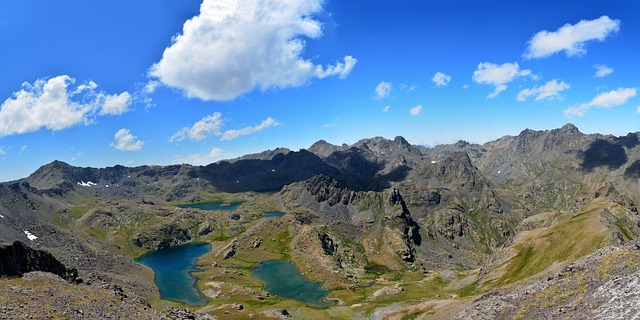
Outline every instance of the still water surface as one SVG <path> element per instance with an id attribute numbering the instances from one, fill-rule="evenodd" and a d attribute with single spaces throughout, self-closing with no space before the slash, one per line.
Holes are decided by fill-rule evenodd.
<path id="1" fill-rule="evenodd" d="M 220 201 L 215 202 L 205 202 L 186 204 L 179 204 L 178 207 L 183 208 L 197 208 L 203 210 L 218 210 L 231 211 L 235 210 L 238 206 L 242 204 L 242 202 L 237 202 L 227 203 Z"/>
<path id="2" fill-rule="evenodd" d="M 195 286 L 196 280 L 190 273 L 197 270 L 195 268 L 197 259 L 206 253 L 210 252 L 211 248 L 210 244 L 198 243 L 191 243 L 183 245 L 172 247 L 155 251 L 145 255 L 138 259 L 139 262 L 148 266 L 154 270 L 155 276 L 154 280 L 160 292 L 161 298 L 174 301 L 182 302 L 188 305 L 199 306 L 207 304 L 209 300 L 201 294 Z"/>
<path id="3" fill-rule="evenodd" d="M 285 260 L 270 260 L 256 264 L 253 270 L 252 274 L 263 282 L 265 290 L 272 294 L 280 297 L 289 298 L 306 303 L 308 305 L 321 308 L 330 306 L 331 305 L 323 300 L 330 291 L 323 289 L 319 283 L 308 281 L 298 270 L 293 263 Z"/>

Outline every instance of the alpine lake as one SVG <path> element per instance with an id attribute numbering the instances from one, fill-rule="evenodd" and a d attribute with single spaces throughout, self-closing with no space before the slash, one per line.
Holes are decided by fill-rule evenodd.
<path id="1" fill-rule="evenodd" d="M 137 261 L 152 268 L 155 274 L 154 280 L 159 290 L 162 299 L 180 302 L 193 306 L 202 306 L 210 302 L 197 288 L 196 279 L 190 273 L 197 271 L 196 266 L 197 260 L 203 255 L 211 251 L 211 245 L 204 243 L 189 243 L 183 245 L 166 248 L 148 253 L 137 259 Z M 265 290 L 274 295 L 299 301 L 313 307 L 324 308 L 332 305 L 323 300 L 330 291 L 322 288 L 319 283 L 308 281 L 292 263 L 285 260 L 270 260 L 257 263 L 252 271 L 252 275 L 263 282 Z M 242 202 L 227 203 L 217 202 L 207 202 L 191 204 L 177 205 L 183 208 L 196 208 L 204 210 L 217 210 L 234 211 Z M 280 218 L 285 214 L 281 212 L 267 212 L 262 217 L 269 218 Z"/>
<path id="2" fill-rule="evenodd" d="M 197 259 L 211 250 L 211 245 L 203 243 L 189 243 L 183 245 L 157 250 L 142 256 L 137 261 L 153 269 L 155 275 L 154 280 L 160 292 L 161 298 L 184 303 L 188 305 L 197 306 L 206 305 L 209 301 L 206 297 L 202 295 L 196 287 L 196 278 L 191 275 L 191 272 L 197 271 L 195 268 Z"/>

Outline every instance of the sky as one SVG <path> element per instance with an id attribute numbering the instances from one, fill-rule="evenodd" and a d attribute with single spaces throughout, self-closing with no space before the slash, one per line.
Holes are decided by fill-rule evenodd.
<path id="1" fill-rule="evenodd" d="M 640 130 L 640 2 L 599 0 L 508 1 L 502 0 L 324 0 L 62 0 L 0 0 L 0 182 L 23 178 L 43 165 L 57 159 L 81 167 L 160 165 L 188 163 L 199 165 L 284 146 L 296 151 L 322 139 L 334 144 L 351 144 L 363 138 L 403 136 L 411 143 L 431 146 L 463 140 L 481 144 L 506 135 L 516 135 L 523 129 L 548 130 L 573 122 L 582 132 L 621 135 Z"/>

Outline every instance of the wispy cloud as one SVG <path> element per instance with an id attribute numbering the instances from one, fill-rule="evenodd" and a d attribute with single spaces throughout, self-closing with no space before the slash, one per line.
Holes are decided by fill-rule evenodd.
<path id="1" fill-rule="evenodd" d="M 385 106 L 382 110 L 382 112 L 388 112 L 390 110 L 391 106 L 392 105 L 389 105 Z"/>
<path id="2" fill-rule="evenodd" d="M 138 151 L 142 149 L 144 142 L 137 139 L 137 137 L 132 135 L 128 129 L 123 128 L 116 132 L 114 136 L 114 141 L 110 145 L 114 148 L 118 150 L 125 151 Z"/>
<path id="3" fill-rule="evenodd" d="M 78 160 L 76 159 L 80 158 L 84 156 L 84 153 L 82 152 L 78 152 L 69 160 L 73 161 Z"/>
<path id="4" fill-rule="evenodd" d="M 402 91 L 409 93 L 413 92 L 417 89 L 417 85 L 410 83 L 402 83 L 398 85 L 398 88 Z"/>
<path id="5" fill-rule="evenodd" d="M 90 81 L 77 86 L 73 86 L 76 80 L 66 75 L 62 75 L 48 79 L 38 79 L 32 84 L 24 82 L 21 90 L 14 93 L 12 97 L 5 100 L 0 107 L 0 137 L 16 134 L 21 134 L 36 131 L 44 128 L 54 131 L 62 130 L 80 124 L 90 124 L 97 115 L 118 115 L 128 111 L 131 103 L 131 97 L 127 91 L 120 94 L 110 95 L 98 90 L 96 83 Z"/>
<path id="6" fill-rule="evenodd" d="M 323 0 L 293 0 L 281 2 L 250 0 L 240 2 L 235 0 L 204 0 L 200 7 L 200 13 L 184 23 L 182 33 L 174 37 L 172 44 L 164 50 L 161 60 L 152 66 L 149 73 L 153 80 L 157 80 L 168 86 L 183 90 L 188 97 L 195 97 L 205 100 L 231 100 L 256 88 L 263 89 L 293 87 L 305 84 L 311 80 L 334 76 L 341 78 L 346 78 L 358 61 L 353 57 L 348 55 L 342 61 L 324 66 L 316 64 L 300 56 L 305 46 L 304 38 L 316 39 L 322 36 L 322 24 L 313 17 L 323 11 Z"/>
<path id="7" fill-rule="evenodd" d="M 507 83 L 508 83 L 519 77 L 529 77 L 536 79 L 537 77 L 528 69 L 520 70 L 518 63 L 506 63 L 499 65 L 487 62 L 481 62 L 478 66 L 473 75 L 472 80 L 477 83 L 494 85 L 495 87 L 494 91 L 487 96 L 487 98 L 493 98 L 499 95 L 503 91 L 507 89 Z"/>
<path id="8" fill-rule="evenodd" d="M 173 160 L 173 163 L 180 164 L 185 163 L 195 165 L 206 165 L 211 163 L 221 158 L 222 153 L 223 155 L 223 150 L 219 148 L 212 148 L 210 152 L 205 154 L 192 154 L 184 156 L 176 155 Z"/>
<path id="9" fill-rule="evenodd" d="M 171 142 L 179 142 L 185 139 L 190 139 L 194 141 L 200 141 L 211 136 L 217 135 L 221 135 L 221 128 L 223 124 L 223 120 L 221 118 L 221 113 L 215 112 L 214 114 L 206 116 L 202 119 L 198 121 L 191 126 L 185 127 L 178 132 L 173 135 L 169 140 Z"/>
<path id="10" fill-rule="evenodd" d="M 323 128 L 327 128 L 335 126 L 338 124 L 338 120 L 336 119 L 334 119 L 331 123 L 327 123 L 323 124 Z"/>
<path id="11" fill-rule="evenodd" d="M 222 132 L 222 127 L 224 126 L 224 122 L 221 117 L 223 116 L 218 112 L 216 112 L 211 115 L 206 116 L 192 125 L 183 128 L 170 137 L 169 142 L 179 142 L 188 139 L 195 141 L 200 141 L 213 136 L 222 136 L 220 141 L 232 140 L 240 136 L 257 132 L 273 126 L 281 124 L 269 117 L 262 121 L 259 125 L 254 127 L 250 126 L 236 130 L 229 130 Z"/>
<path id="12" fill-rule="evenodd" d="M 603 41 L 610 35 L 618 31 L 620 27 L 620 20 L 612 20 L 607 16 L 603 16 L 593 20 L 580 20 L 576 25 L 567 24 L 552 32 L 545 30 L 538 32 L 529 40 L 527 49 L 523 55 L 526 59 L 547 57 L 559 52 L 564 51 L 567 56 L 578 56 L 586 53 L 585 42 L 594 40 Z"/>
<path id="13" fill-rule="evenodd" d="M 385 98 L 389 96 L 392 90 L 392 83 L 383 81 L 381 81 L 376 87 L 375 89 L 376 99 L 381 99 Z"/>
<path id="14" fill-rule="evenodd" d="M 237 130 L 229 130 L 225 131 L 222 135 L 221 141 L 232 140 L 244 135 L 252 134 L 253 133 L 258 132 L 267 128 L 280 125 L 277 121 L 269 117 L 262 121 L 259 125 L 254 127 L 252 126 L 248 126 L 244 128 Z"/>
<path id="15" fill-rule="evenodd" d="M 591 107 L 602 108 L 610 108 L 626 104 L 629 99 L 637 96 L 637 88 L 620 88 L 608 92 L 600 93 L 589 102 L 572 106 L 564 110 L 564 115 L 569 118 L 575 116 L 583 116 Z"/>
<path id="16" fill-rule="evenodd" d="M 412 116 L 416 116 L 420 115 L 423 109 L 423 107 L 422 105 L 418 105 L 410 109 L 410 113 Z"/>
<path id="17" fill-rule="evenodd" d="M 594 67 L 596 70 L 594 77 L 599 78 L 607 76 L 613 73 L 614 71 L 614 69 L 609 67 L 605 65 L 597 64 L 598 65 L 594 65 Z"/>
<path id="18" fill-rule="evenodd" d="M 557 99 L 561 100 L 563 98 L 560 94 L 560 92 L 569 89 L 571 86 L 563 81 L 559 82 L 555 79 L 548 82 L 541 86 L 530 88 L 525 89 L 520 92 L 517 97 L 517 101 L 524 101 L 531 96 L 535 96 L 535 101 L 544 100 L 552 100 Z"/>
<path id="19" fill-rule="evenodd" d="M 434 76 L 433 76 L 431 80 L 437 85 L 435 86 L 447 86 L 451 80 L 452 78 L 451 76 L 441 72 L 436 72 Z"/>

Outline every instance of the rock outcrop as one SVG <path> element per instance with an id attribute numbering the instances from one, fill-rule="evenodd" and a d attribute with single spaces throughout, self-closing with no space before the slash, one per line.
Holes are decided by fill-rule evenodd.
<path id="1" fill-rule="evenodd" d="M 38 271 L 50 272 L 70 281 L 79 281 L 77 270 L 67 268 L 52 255 L 46 251 L 33 249 L 18 241 L 14 241 L 13 243 L 0 245 L 0 276 L 21 276 L 27 272 Z"/>

